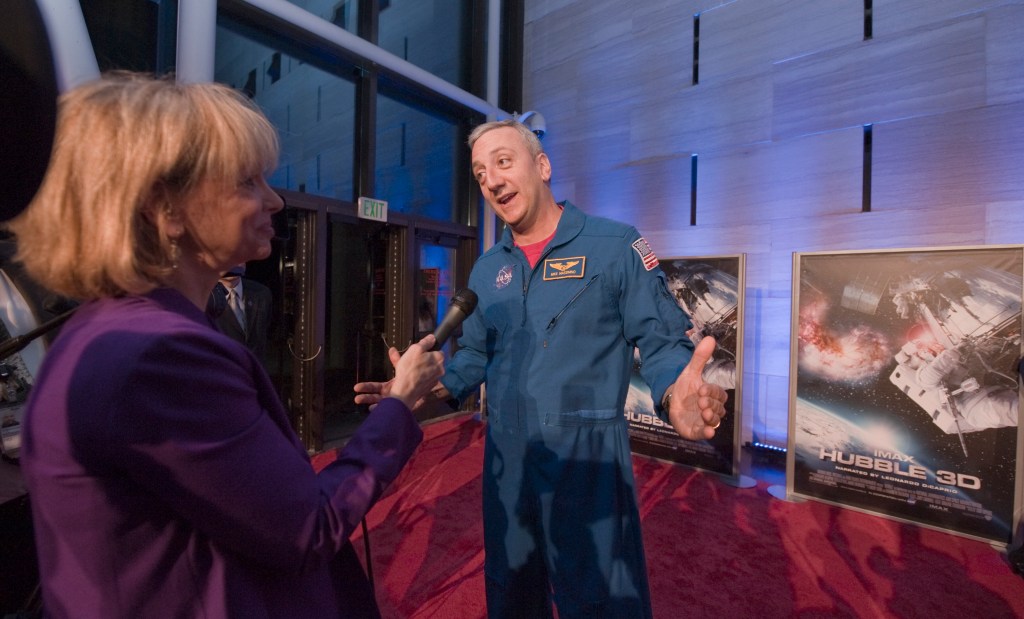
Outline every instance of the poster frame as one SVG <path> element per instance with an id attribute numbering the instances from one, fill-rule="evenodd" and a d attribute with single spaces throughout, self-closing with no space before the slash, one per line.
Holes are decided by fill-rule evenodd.
<path id="1" fill-rule="evenodd" d="M 1019 422 L 1016 427 L 1014 453 L 1014 478 L 1011 482 L 1013 496 L 1011 510 L 1007 513 L 1008 529 L 1006 537 L 996 537 L 953 528 L 934 521 L 891 513 L 887 511 L 827 498 L 815 493 L 797 487 L 798 393 L 801 316 L 802 266 L 807 262 L 823 257 L 891 257 L 914 254 L 935 254 L 935 258 L 964 257 L 981 252 L 1007 252 L 1007 262 L 1016 262 L 1022 274 L 1020 290 L 1024 290 L 1024 245 L 997 245 L 942 246 L 803 252 L 794 252 L 792 259 L 792 303 L 791 307 L 788 418 L 785 496 L 787 500 L 812 500 L 842 508 L 849 509 L 989 543 L 995 547 L 1018 546 L 1022 540 L 1022 501 L 1024 497 L 1024 480 L 1021 475 L 1024 468 L 1024 428 Z M 1018 376 L 1017 383 L 1017 414 L 1024 410 L 1024 389 Z M 1024 311 L 1016 316 L 1017 333 L 1024 333 Z M 1024 340 L 1018 343 L 1017 362 L 1024 358 Z M 1019 300 L 1024 308 L 1024 297 Z"/>
<path id="2" fill-rule="evenodd" d="M 740 470 L 741 444 L 743 421 L 742 407 L 743 397 L 743 347 L 745 303 L 745 280 L 746 254 L 732 254 L 674 256 L 658 259 L 668 279 L 669 274 L 666 267 L 675 262 L 685 261 L 697 263 L 711 261 L 733 261 L 736 270 L 735 349 L 732 353 L 735 359 L 735 387 L 729 395 L 733 411 L 725 423 L 731 423 L 731 442 L 727 443 L 732 455 L 722 458 L 728 465 L 718 468 L 702 465 L 698 459 L 689 457 L 677 448 L 670 456 L 644 438 L 645 430 L 635 428 L 636 424 L 629 422 L 629 403 L 626 410 L 627 422 L 632 426 L 629 432 L 631 451 L 636 454 L 654 458 L 663 461 L 708 471 L 722 476 L 724 480 L 742 486 Z M 686 439 L 674 435 L 672 439 L 679 445 L 687 443 Z M 645 394 L 649 399 L 649 390 Z"/>

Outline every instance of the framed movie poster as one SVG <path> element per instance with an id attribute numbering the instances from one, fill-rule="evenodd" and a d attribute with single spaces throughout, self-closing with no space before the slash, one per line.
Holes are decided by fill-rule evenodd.
<path id="1" fill-rule="evenodd" d="M 972 248 L 940 248 L 861 252 L 795 254 L 792 320 L 789 447 L 787 457 L 787 493 L 871 512 L 991 542 L 1011 543 L 1020 496 L 1019 414 L 1024 246 L 991 246 Z"/>
<path id="2" fill-rule="evenodd" d="M 661 267 L 666 275 L 668 288 L 693 321 L 693 328 L 688 335 L 695 343 L 708 336 L 716 337 L 716 352 L 705 368 L 704 380 L 723 386 L 728 392 L 727 414 L 713 439 L 706 441 L 690 441 L 683 439 L 655 414 L 650 390 L 638 372 L 642 359 L 637 351 L 626 404 L 626 414 L 632 451 L 734 477 L 739 477 L 738 433 L 741 426 L 738 417 L 742 371 L 742 335 L 744 255 L 670 258 L 661 260 Z"/>

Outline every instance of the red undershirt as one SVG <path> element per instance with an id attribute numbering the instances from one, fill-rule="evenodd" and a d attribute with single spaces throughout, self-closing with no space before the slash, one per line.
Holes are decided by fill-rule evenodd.
<path id="1" fill-rule="evenodd" d="M 555 235 L 556 229 L 551 235 L 541 241 L 525 245 L 520 245 L 515 242 L 515 246 L 521 249 L 525 255 L 531 267 L 531 268 L 535 267 L 546 245 L 552 240 Z"/>

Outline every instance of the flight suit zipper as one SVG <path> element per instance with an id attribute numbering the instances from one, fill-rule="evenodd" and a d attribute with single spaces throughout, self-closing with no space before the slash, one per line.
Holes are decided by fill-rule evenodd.
<path id="1" fill-rule="evenodd" d="M 599 276 L 599 274 L 597 274 L 592 277 L 586 283 L 563 307 L 551 320 L 547 326 L 546 330 L 547 336 L 544 341 L 543 346 L 545 348 L 547 347 L 549 338 L 556 324 L 560 318 L 566 311 L 591 285 Z"/>

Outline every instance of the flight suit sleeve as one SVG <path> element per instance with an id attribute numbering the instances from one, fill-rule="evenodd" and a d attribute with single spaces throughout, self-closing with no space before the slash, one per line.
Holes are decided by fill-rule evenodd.
<path id="1" fill-rule="evenodd" d="M 667 420 L 667 411 L 662 410 L 661 403 L 664 393 L 675 381 L 692 356 L 694 345 L 687 333 L 693 323 L 668 289 L 665 276 L 651 248 L 636 230 L 631 229 L 624 241 L 621 281 L 621 298 L 624 336 L 640 350 L 640 374 L 650 388 L 656 412 L 663 420 Z"/>

